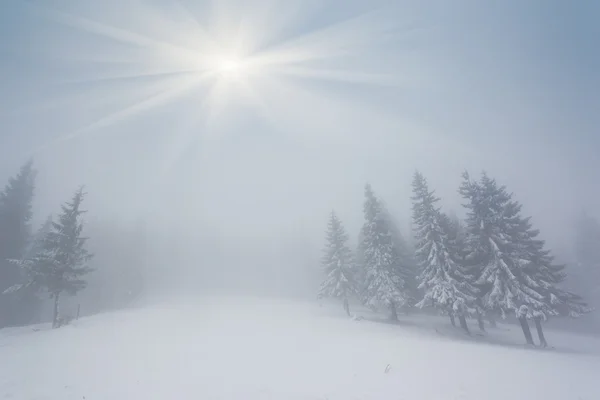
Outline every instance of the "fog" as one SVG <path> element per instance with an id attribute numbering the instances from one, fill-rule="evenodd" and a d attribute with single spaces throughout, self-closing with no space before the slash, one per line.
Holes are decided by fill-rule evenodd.
<path id="1" fill-rule="evenodd" d="M 363 189 L 368 181 L 409 236 L 411 181 L 416 168 L 426 176 L 447 210 L 463 214 L 457 189 L 464 169 L 476 175 L 484 169 L 513 192 L 553 250 L 567 259 L 571 251 L 574 219 L 583 209 L 599 217 L 596 204 L 600 194 L 598 116 L 600 101 L 600 59 L 597 47 L 599 6 L 590 2 L 506 1 L 502 3 L 390 1 L 251 1 L 88 1 L 78 0 L 4 1 L 0 18 L 0 176 L 4 181 L 32 156 L 38 172 L 34 213 L 35 227 L 58 208 L 80 184 L 86 184 L 90 245 L 96 249 L 96 277 L 118 270 L 141 272 L 146 295 L 210 291 L 267 293 L 275 295 L 313 296 L 328 213 L 335 208 L 355 244 L 362 221 Z M 256 56 L 258 66 L 240 78 L 209 75 L 196 82 L 192 72 L 205 54 Z M 107 238 L 124 245 L 131 262 L 109 247 Z"/>

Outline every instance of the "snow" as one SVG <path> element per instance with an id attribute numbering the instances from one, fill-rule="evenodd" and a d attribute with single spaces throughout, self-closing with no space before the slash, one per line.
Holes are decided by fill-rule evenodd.
<path id="1" fill-rule="evenodd" d="M 393 325 L 364 310 L 352 310 L 365 318 L 345 318 L 341 305 L 332 303 L 319 308 L 318 304 L 267 299 L 227 298 L 183 299 L 174 302 L 89 317 L 57 330 L 45 326 L 0 330 L 0 399 L 88 400 L 215 399 L 260 399 L 353 400 L 366 399 L 447 400 L 462 399 L 514 400 L 539 398 L 547 400 L 585 400 L 599 398 L 597 379 L 600 368 L 600 339 L 548 330 L 547 337 L 554 350 L 525 349 L 519 327 L 501 324 L 485 337 L 467 337 L 444 318 L 420 315 L 400 316 L 401 322 Z"/>

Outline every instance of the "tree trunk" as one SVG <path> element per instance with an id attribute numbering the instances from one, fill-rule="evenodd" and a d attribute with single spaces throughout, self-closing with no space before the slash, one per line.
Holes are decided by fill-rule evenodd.
<path id="1" fill-rule="evenodd" d="M 466 333 L 470 335 L 470 333 L 466 320 L 465 316 L 461 314 L 460 316 L 459 314 L 459 320 L 461 328 L 463 328 L 464 329 Z"/>
<path id="2" fill-rule="evenodd" d="M 489 323 L 492 328 L 496 328 L 497 326 L 496 321 L 493 315 L 488 315 L 488 319 Z"/>
<path id="3" fill-rule="evenodd" d="M 481 313 L 477 313 L 477 318 L 478 326 L 480 331 L 485 332 L 485 328 L 484 323 L 483 316 Z"/>
<path id="4" fill-rule="evenodd" d="M 390 312 L 391 310 L 390 320 L 394 321 L 398 321 L 398 316 L 396 306 L 394 302 L 390 303 Z"/>
<path id="5" fill-rule="evenodd" d="M 55 293 L 54 295 L 54 299 L 53 318 L 52 327 L 53 329 L 58 328 L 59 307 L 59 299 L 60 293 Z"/>
<path id="6" fill-rule="evenodd" d="M 530 345 L 534 345 L 534 344 L 531 332 L 526 318 L 524 317 L 518 317 L 519 321 L 521 325 L 524 335 L 526 339 L 526 343 Z"/>
<path id="7" fill-rule="evenodd" d="M 544 335 L 540 317 L 536 317 L 535 319 L 535 323 L 541 347 L 548 347 L 548 345 Z"/>
<path id="8" fill-rule="evenodd" d="M 344 310 L 345 310 L 348 316 L 351 316 L 349 305 L 348 299 L 346 298 L 344 298 L 343 303 Z"/>
<path id="9" fill-rule="evenodd" d="M 452 326 L 456 327 L 455 317 L 454 314 L 450 313 L 449 315 L 451 324 L 452 324 Z"/>

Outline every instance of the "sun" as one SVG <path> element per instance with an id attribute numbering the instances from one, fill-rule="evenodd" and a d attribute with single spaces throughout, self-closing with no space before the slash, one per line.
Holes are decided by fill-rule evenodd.
<path id="1" fill-rule="evenodd" d="M 223 59 L 220 64 L 219 69 L 222 73 L 234 73 L 240 70 L 240 63 L 236 60 L 227 59 Z"/>
<path id="2" fill-rule="evenodd" d="M 244 61 L 238 58 L 234 57 L 223 57 L 219 58 L 216 64 L 216 69 L 221 78 L 240 78 L 246 75 L 248 71 Z"/>
<path id="3" fill-rule="evenodd" d="M 181 1 L 159 6 L 157 2 L 126 2 L 127 14 L 137 16 L 131 21 L 113 17 L 121 14 L 111 10 L 110 2 L 105 2 L 100 14 L 76 1 L 66 10 L 38 6 L 48 20 L 82 32 L 81 40 L 74 41 L 81 47 L 60 59 L 71 60 L 81 68 L 73 80 L 65 73 L 65 83 L 85 85 L 95 97 L 105 82 L 114 85 L 115 109 L 56 139 L 52 143 L 71 139 L 97 132 L 126 119 L 183 99 L 194 99 L 191 120 L 199 118 L 210 130 L 232 120 L 231 114 L 247 109 L 276 129 L 296 130 L 308 103 L 340 108 L 331 98 L 322 95 L 324 91 L 342 89 L 338 84 L 394 88 L 408 81 L 412 68 L 401 72 L 401 57 L 395 52 L 386 52 L 373 59 L 375 44 L 383 48 L 398 39 L 402 32 L 393 10 L 386 7 L 360 10 L 340 16 L 333 15 L 314 25 L 305 23 L 309 15 L 319 16 L 322 11 L 317 2 L 305 9 L 295 5 L 289 8 L 290 2 L 275 2 L 271 0 L 257 0 L 252 5 L 240 9 L 242 2 L 234 0 L 218 2 Z M 58 55 L 64 51 L 63 37 L 57 34 L 52 43 Z M 100 62 L 108 68 L 89 68 L 87 64 Z M 307 107 L 320 114 L 328 114 L 321 108 Z M 349 100 L 343 97 L 343 107 L 349 106 Z M 330 117 L 325 115 L 323 121 L 329 123 Z M 94 40 L 87 42 L 89 36 L 94 34 Z M 300 10 L 301 19 L 295 19 Z M 193 134 L 186 131 L 182 137 Z"/>

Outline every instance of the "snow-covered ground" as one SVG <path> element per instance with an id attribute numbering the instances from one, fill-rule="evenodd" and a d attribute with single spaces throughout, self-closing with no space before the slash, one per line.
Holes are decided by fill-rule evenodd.
<path id="1" fill-rule="evenodd" d="M 341 307 L 251 298 L 212 298 L 199 301 L 183 301 L 85 318 L 58 330 L 49 330 L 47 326 L 0 330 L 0 399 L 63 400 L 237 399 L 246 400 L 266 399 L 349 400 L 367 399 L 420 400 L 507 400 L 591 400 L 600 398 L 600 339 L 548 331 L 547 337 L 554 350 L 525 349 L 519 327 L 502 325 L 484 337 L 467 338 L 441 317 L 403 316 L 397 325 L 370 320 L 376 317 L 365 312 L 365 320 L 353 320 L 343 317 Z"/>

